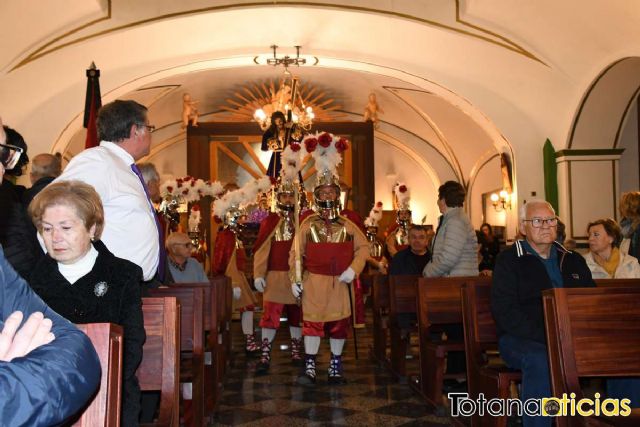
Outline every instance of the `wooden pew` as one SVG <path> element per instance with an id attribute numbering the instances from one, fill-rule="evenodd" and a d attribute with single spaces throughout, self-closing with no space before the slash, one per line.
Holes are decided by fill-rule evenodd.
<path id="1" fill-rule="evenodd" d="M 179 393 L 180 341 L 179 336 L 180 326 L 180 307 L 175 297 L 159 298 L 152 298 L 144 297 L 142 305 L 145 329 L 147 338 L 143 348 L 143 358 L 136 374 L 142 391 L 160 391 L 160 406 L 157 421 L 151 425 L 177 427 L 179 423 Z"/>
<path id="2" fill-rule="evenodd" d="M 222 386 L 224 378 L 225 352 L 222 343 L 222 333 L 228 328 L 221 312 L 222 302 L 230 286 L 230 279 L 225 276 L 215 276 L 207 283 L 182 283 L 169 285 L 173 287 L 196 287 L 204 290 L 204 310 L 203 317 L 204 321 L 205 341 L 205 414 L 212 414 L 222 392 Z M 228 300 L 226 304 L 231 305 L 232 301 Z"/>
<path id="3" fill-rule="evenodd" d="M 420 278 L 418 282 L 417 296 L 418 325 L 420 349 L 420 392 L 430 404 L 436 406 L 443 405 L 442 392 L 444 378 L 466 378 L 465 373 L 453 374 L 445 374 L 446 359 L 449 351 L 464 351 L 464 339 L 452 339 L 451 337 L 446 341 L 432 339 L 432 334 L 438 331 L 438 327 L 444 325 L 462 325 L 461 286 L 468 281 L 491 283 L 491 277 L 467 277 Z"/>
<path id="4" fill-rule="evenodd" d="M 393 275 L 389 277 L 389 317 L 391 360 L 390 365 L 392 373 L 400 380 L 406 380 L 407 375 L 406 368 L 406 356 L 408 343 L 407 339 L 402 337 L 401 330 L 398 324 L 398 314 L 416 314 L 417 310 L 417 285 L 420 275 Z"/>
<path id="5" fill-rule="evenodd" d="M 579 382 L 580 377 L 601 377 L 640 376 L 640 288 L 616 288 L 562 288 L 543 291 L 543 301 L 551 377 L 552 392 L 555 397 L 575 393 L 577 401 L 584 397 Z M 574 426 L 595 425 L 595 419 L 579 417 L 557 417 L 556 422 L 559 427 Z M 640 425 L 640 411 L 629 417 L 613 417 L 599 420 L 611 425 Z"/>
<path id="6" fill-rule="evenodd" d="M 595 279 L 596 285 L 599 288 L 606 288 L 627 287 L 635 287 L 640 288 L 640 279 Z"/>
<path id="7" fill-rule="evenodd" d="M 180 382 L 191 384 L 191 405 L 183 404 L 184 411 L 183 416 L 186 425 L 202 426 L 204 422 L 204 385 L 205 381 L 204 362 L 204 322 L 203 317 L 204 291 L 201 287 L 177 287 L 149 289 L 149 297 L 175 297 L 180 305 L 180 323 L 181 363 L 180 367 L 181 375 Z"/>
<path id="8" fill-rule="evenodd" d="M 470 399 L 477 399 L 479 394 L 483 393 L 486 399 L 497 398 L 506 399 L 510 397 L 509 388 L 511 382 L 521 381 L 521 372 L 507 368 L 496 356 L 498 352 L 496 326 L 490 308 L 490 294 L 491 284 L 485 281 L 473 281 L 466 282 L 462 287 L 462 310 L 465 339 L 465 347 L 467 378 L 467 385 Z M 485 426 L 506 426 L 507 418 L 491 417 L 474 415 L 472 419 L 472 427 Z"/>
<path id="9" fill-rule="evenodd" d="M 368 277 L 371 279 L 371 294 L 373 317 L 373 347 L 371 353 L 372 358 L 381 365 L 385 365 L 387 362 L 386 347 L 387 349 L 387 337 L 389 329 L 389 311 L 390 307 L 389 294 L 389 275 L 373 275 Z"/>
<path id="10" fill-rule="evenodd" d="M 121 326 L 110 323 L 90 323 L 90 324 L 75 325 L 89 337 L 98 355 L 102 371 L 100 385 L 96 394 L 83 411 L 73 426 L 80 427 L 119 427 L 120 423 L 122 378 L 123 331 Z"/>

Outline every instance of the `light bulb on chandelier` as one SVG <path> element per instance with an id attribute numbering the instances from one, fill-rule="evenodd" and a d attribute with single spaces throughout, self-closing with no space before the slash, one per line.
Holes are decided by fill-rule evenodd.
<path id="1" fill-rule="evenodd" d="M 293 76 L 288 69 L 288 65 L 303 65 L 307 62 L 304 58 L 300 58 L 299 54 L 300 46 L 296 46 L 296 57 L 294 58 L 287 56 L 280 58 L 276 56 L 277 45 L 272 45 L 273 53 L 273 58 L 269 58 L 267 63 L 274 66 L 283 65 L 285 68 L 278 92 L 272 93 L 271 102 L 255 110 L 253 117 L 264 132 L 271 126 L 271 115 L 279 110 L 287 119 L 291 111 L 291 121 L 305 131 L 310 130 L 315 116 L 311 107 L 305 105 L 297 91 L 298 78 Z"/>

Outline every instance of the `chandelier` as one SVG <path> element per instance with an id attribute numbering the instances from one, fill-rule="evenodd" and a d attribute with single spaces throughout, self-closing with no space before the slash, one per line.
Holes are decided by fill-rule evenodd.
<path id="1" fill-rule="evenodd" d="M 299 97 L 298 77 L 293 76 L 288 69 L 289 65 L 303 65 L 307 62 L 305 58 L 300 58 L 299 54 L 300 46 L 296 46 L 296 58 L 286 56 L 278 58 L 276 52 L 278 46 L 272 44 L 273 53 L 273 57 L 267 59 L 267 64 L 276 67 L 280 65 L 284 66 L 284 73 L 277 91 L 273 93 L 269 102 L 256 109 L 253 115 L 254 120 L 258 123 L 264 132 L 271 126 L 271 115 L 277 111 L 283 113 L 287 121 L 291 121 L 305 131 L 310 130 L 315 116 L 311 106 L 306 106 L 300 95 Z"/>

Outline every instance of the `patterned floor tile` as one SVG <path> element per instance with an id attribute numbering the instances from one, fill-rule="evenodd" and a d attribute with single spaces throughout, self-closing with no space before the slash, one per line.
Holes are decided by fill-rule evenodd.
<path id="1" fill-rule="evenodd" d="M 358 412 L 356 411 L 339 407 L 335 407 L 316 405 L 311 407 L 304 409 L 287 413 L 288 416 L 302 418 L 312 422 L 335 423 L 341 422 L 345 418 Z"/>
<path id="2" fill-rule="evenodd" d="M 373 412 L 381 414 L 399 416 L 411 418 L 419 418 L 424 417 L 430 413 L 429 409 L 426 405 L 405 401 L 399 401 L 388 405 L 374 409 Z"/>
<path id="3" fill-rule="evenodd" d="M 353 347 L 348 340 L 343 357 L 344 373 L 349 383 L 339 386 L 327 385 L 326 371 L 329 363 L 330 351 L 327 340 L 323 340 L 318 357 L 318 379 L 315 387 L 304 387 L 296 385 L 295 381 L 301 369 L 292 365 L 287 351 L 276 350 L 272 354 L 272 363 L 269 375 L 255 376 L 256 358 L 247 358 L 242 349 L 242 339 L 239 322 L 234 322 L 233 327 L 235 350 L 232 369 L 227 375 L 225 386 L 212 425 L 234 425 L 287 427 L 292 426 L 387 426 L 410 425 L 439 426 L 446 425 L 450 419 L 436 417 L 408 386 L 399 384 L 385 369 L 367 358 L 365 349 L 371 345 L 371 335 L 365 330 L 358 331 L 360 358 L 355 360 Z M 275 349 L 288 343 L 288 338 L 284 333 L 276 337 Z"/>

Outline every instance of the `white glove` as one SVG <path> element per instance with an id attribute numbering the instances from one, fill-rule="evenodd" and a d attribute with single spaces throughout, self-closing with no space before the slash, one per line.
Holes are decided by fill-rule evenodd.
<path id="1" fill-rule="evenodd" d="M 254 285 L 257 291 L 261 293 L 263 293 L 266 285 L 265 279 L 261 277 L 258 277 L 254 279 Z"/>
<path id="2" fill-rule="evenodd" d="M 355 276 L 355 271 L 350 267 L 340 275 L 339 280 L 344 283 L 350 283 L 354 280 Z"/>
<path id="3" fill-rule="evenodd" d="M 302 283 L 292 283 L 291 288 L 292 288 L 292 292 L 294 296 L 294 297 L 299 298 L 301 297 L 303 291 L 303 287 Z"/>
<path id="4" fill-rule="evenodd" d="M 233 299 L 235 300 L 239 300 L 241 296 L 241 288 L 237 287 L 234 287 L 233 290 Z"/>

